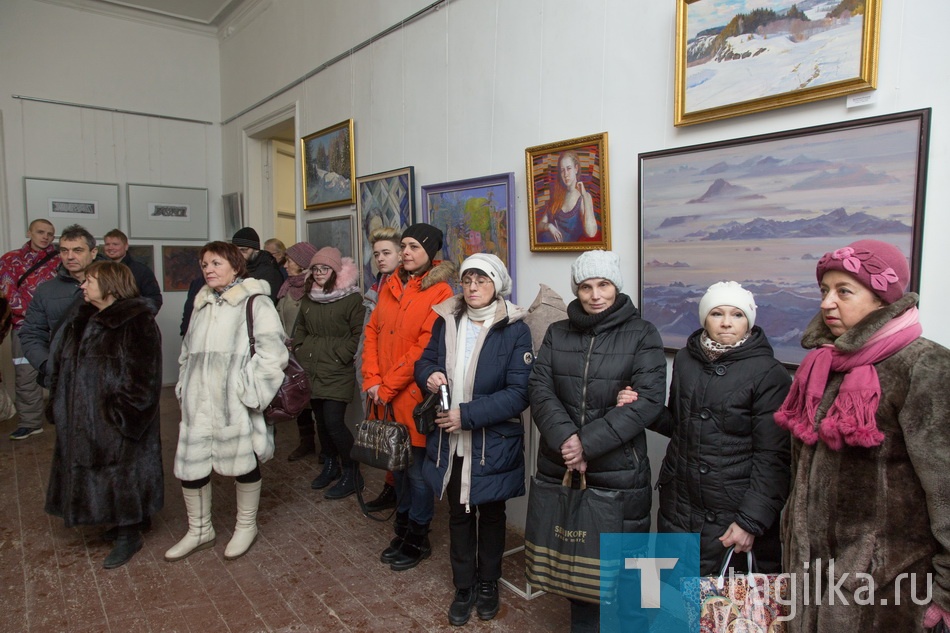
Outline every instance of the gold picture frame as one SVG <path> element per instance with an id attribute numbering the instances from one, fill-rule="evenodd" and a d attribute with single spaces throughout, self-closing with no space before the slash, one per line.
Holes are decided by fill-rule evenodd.
<path id="1" fill-rule="evenodd" d="M 348 119 L 337 124 L 300 138 L 303 193 L 305 210 L 313 210 L 356 203 L 356 190 L 354 140 L 354 128 L 353 119 Z"/>
<path id="2" fill-rule="evenodd" d="M 762 8 L 760 2 L 750 9 L 739 8 L 722 15 L 723 0 L 677 0 L 674 97 L 674 126 L 683 126 L 713 121 L 876 89 L 880 32 L 881 0 L 859 0 L 854 12 L 845 11 L 840 4 L 822 16 L 816 11 L 800 11 L 793 0 L 772 0 L 773 8 Z M 835 42 L 833 46 L 823 47 L 823 43 Z"/>
<path id="3" fill-rule="evenodd" d="M 528 201 L 530 250 L 535 252 L 552 251 L 583 251 L 610 248 L 608 153 L 608 133 L 597 134 L 526 148 L 526 174 Z M 571 159 L 565 166 L 567 176 L 574 185 L 569 187 L 561 175 L 561 162 Z M 570 210 L 564 211 L 565 205 L 570 206 Z"/>

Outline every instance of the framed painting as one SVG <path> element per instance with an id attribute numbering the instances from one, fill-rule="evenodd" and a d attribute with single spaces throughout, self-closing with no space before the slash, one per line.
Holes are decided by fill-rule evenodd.
<path id="1" fill-rule="evenodd" d="M 154 274 L 156 273 L 154 249 L 155 249 L 154 245 L 149 244 L 137 245 L 130 244 L 128 250 L 128 254 L 134 259 L 146 265 L 152 272 Z M 104 250 L 100 250 L 100 252 L 104 252 Z"/>
<path id="2" fill-rule="evenodd" d="M 172 187 L 138 184 L 128 184 L 129 229 L 130 236 L 139 239 L 208 240 L 209 232 L 209 211 L 208 190 L 203 188 L 183 187 Z"/>
<path id="3" fill-rule="evenodd" d="M 226 194 L 222 197 L 224 220 L 224 230 L 226 236 L 231 236 L 244 226 L 243 194 L 238 192 Z"/>
<path id="4" fill-rule="evenodd" d="M 67 225 L 80 224 L 96 237 L 101 237 L 109 231 L 119 227 L 119 188 L 117 184 L 32 178 L 26 177 L 24 181 L 27 221 L 27 225 L 38 219 L 45 219 L 52 223 L 58 236 Z"/>
<path id="5" fill-rule="evenodd" d="M 820 295 L 815 276 L 816 262 L 825 253 L 866 237 L 896 244 L 910 260 L 912 291 L 919 285 L 930 119 L 930 109 L 926 109 L 745 138 L 640 154 L 640 306 L 644 318 L 654 323 L 670 351 L 682 347 L 691 333 L 699 328 L 697 306 L 707 287 L 718 281 L 735 280 L 753 293 L 758 306 L 756 324 L 764 329 L 780 361 L 796 366 L 806 354 L 799 343 L 802 332 L 819 309 Z"/>
<path id="6" fill-rule="evenodd" d="M 356 262 L 359 251 L 358 234 L 355 215 L 351 210 L 340 214 L 328 215 L 321 214 L 318 218 L 307 220 L 307 241 L 318 249 L 328 246 L 335 247 L 340 250 L 342 256 L 353 258 Z"/>
<path id="7" fill-rule="evenodd" d="M 674 126 L 684 126 L 846 95 L 876 88 L 877 77 L 881 0 L 854 0 L 804 3 L 800 0 L 677 0 L 674 93 Z"/>
<path id="8" fill-rule="evenodd" d="M 513 172 L 422 186 L 422 220 L 442 230 L 444 235 L 441 259 L 453 261 L 458 265 L 469 256 L 476 253 L 490 253 L 499 257 L 505 264 L 512 279 L 512 302 L 516 301 L 515 230 L 512 214 L 515 207 L 514 176 Z M 452 283 L 456 292 L 461 291 L 458 283 Z"/>
<path id="9" fill-rule="evenodd" d="M 306 209 L 312 210 L 355 203 L 356 198 L 354 143 L 354 127 L 352 118 L 301 138 L 302 174 L 303 189 Z"/>
<path id="10" fill-rule="evenodd" d="M 173 245 L 162 245 L 163 291 L 167 292 L 180 291 L 187 291 L 192 281 L 202 275 L 198 257 L 200 251 L 203 246 Z"/>
<path id="11" fill-rule="evenodd" d="M 528 198 L 530 251 L 581 251 L 610 248 L 607 132 L 599 134 L 526 148 L 526 167 Z"/>
<path id="12" fill-rule="evenodd" d="M 414 167 L 410 166 L 357 178 L 357 210 L 360 221 L 362 246 L 361 253 L 362 279 L 367 286 L 371 286 L 378 272 L 372 254 L 374 248 L 369 236 L 378 228 L 387 227 L 397 228 L 400 232 L 413 223 L 415 203 Z"/>

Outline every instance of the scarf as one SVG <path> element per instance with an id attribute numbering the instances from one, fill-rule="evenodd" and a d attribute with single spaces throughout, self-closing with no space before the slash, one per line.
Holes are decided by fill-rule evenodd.
<path id="1" fill-rule="evenodd" d="M 807 444 L 812 445 L 820 439 L 833 450 L 841 450 L 844 444 L 868 448 L 880 445 L 884 439 L 883 433 L 877 428 L 876 413 L 881 397 L 880 381 L 874 365 L 898 352 L 919 337 L 922 333 L 917 307 L 913 307 L 888 322 L 869 339 L 862 347 L 851 353 L 842 352 L 832 345 L 824 345 L 810 352 L 803 361 L 796 374 L 787 398 L 774 416 L 776 423 Z M 818 422 L 818 409 L 831 373 L 842 371 L 845 375 L 834 401 L 823 418 Z"/>
<path id="2" fill-rule="evenodd" d="M 332 303 L 349 295 L 359 291 L 358 286 L 353 286 L 336 289 L 329 293 L 324 293 L 322 287 L 314 283 L 309 294 L 310 299 L 317 303 Z"/>
<path id="3" fill-rule="evenodd" d="M 278 299 L 289 294 L 294 301 L 300 301 L 305 293 L 305 284 L 307 277 L 307 273 L 302 273 L 297 275 L 289 276 L 280 287 L 277 295 Z"/>
<path id="4" fill-rule="evenodd" d="M 735 343 L 730 345 L 726 345 L 719 343 L 708 336 L 705 330 L 701 333 L 700 340 L 701 348 L 704 354 L 710 362 L 714 362 L 727 352 L 740 346 L 750 338 L 751 330 L 740 340 Z"/>

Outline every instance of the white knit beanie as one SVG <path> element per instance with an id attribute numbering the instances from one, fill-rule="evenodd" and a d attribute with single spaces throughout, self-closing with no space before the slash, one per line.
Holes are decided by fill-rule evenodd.
<path id="1" fill-rule="evenodd" d="M 710 311 L 719 306 L 732 306 L 741 310 L 745 315 L 749 323 L 750 331 L 755 323 L 757 305 L 755 303 L 753 294 L 734 281 L 724 281 L 711 285 L 699 303 L 699 315 L 701 327 L 705 327 L 705 321 Z"/>
<path id="2" fill-rule="evenodd" d="M 572 266 L 572 273 L 571 284 L 573 293 L 577 297 L 579 285 L 587 279 L 602 278 L 612 282 L 618 292 L 622 291 L 623 285 L 619 256 L 612 251 L 592 250 L 584 253 L 576 259 Z"/>
<path id="3" fill-rule="evenodd" d="M 459 276 L 460 280 L 467 270 L 478 269 L 487 275 L 492 281 L 495 287 L 495 295 L 501 297 L 506 297 L 510 296 L 512 288 L 512 281 L 507 269 L 501 259 L 494 254 L 484 253 L 477 253 L 470 256 L 463 261 L 460 268 Z"/>

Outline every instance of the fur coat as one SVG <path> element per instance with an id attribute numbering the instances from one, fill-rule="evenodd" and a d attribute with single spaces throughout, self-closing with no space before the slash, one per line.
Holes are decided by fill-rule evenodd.
<path id="1" fill-rule="evenodd" d="M 48 412 L 57 432 L 46 502 L 46 512 L 63 518 L 68 528 L 78 524 L 133 524 L 157 513 L 163 506 L 163 473 L 160 438 L 159 405 L 162 371 L 161 336 L 147 299 L 133 298 L 118 301 L 101 311 L 89 304 L 78 304 L 67 317 L 54 358 Z"/>
<path id="2" fill-rule="evenodd" d="M 258 462 L 268 461 L 274 454 L 274 429 L 266 424 L 262 411 L 273 399 L 283 380 L 289 354 L 284 342 L 284 333 L 278 313 L 269 298 L 267 282 L 246 278 L 219 296 L 207 285 L 196 296 L 191 320 L 179 358 L 180 369 L 176 392 L 182 412 L 174 469 L 175 476 L 184 481 L 198 480 L 210 474 L 211 470 L 226 476 L 240 476 L 253 470 Z M 255 355 L 251 358 L 246 323 L 246 301 L 253 294 L 262 295 L 253 304 Z"/>
<path id="3" fill-rule="evenodd" d="M 875 421 L 885 437 L 881 445 L 871 448 L 847 446 L 836 452 L 820 441 L 812 446 L 793 439 L 793 486 L 782 520 L 786 571 L 797 574 L 796 619 L 789 624 L 791 633 L 841 633 L 846 631 L 909 632 L 923 631 L 921 620 L 927 605 L 913 604 L 927 596 L 928 574 L 932 574 L 932 600 L 945 610 L 950 610 L 950 487 L 947 479 L 950 459 L 950 350 L 922 337 L 876 365 L 882 394 Z M 801 343 L 808 349 L 831 343 L 844 352 L 858 349 L 887 322 L 916 304 L 918 295 L 909 292 L 896 302 L 874 311 L 836 340 L 818 314 L 808 327 Z M 819 419 L 829 409 L 844 376 L 832 373 L 818 410 Z M 874 605 L 856 605 L 854 598 L 866 599 L 868 577 L 874 580 Z M 834 606 L 829 606 L 829 587 L 837 582 L 849 606 L 842 605 L 836 592 Z M 808 601 L 803 596 L 805 563 L 809 565 L 810 589 Z M 827 563 L 834 558 L 833 576 Z"/>

